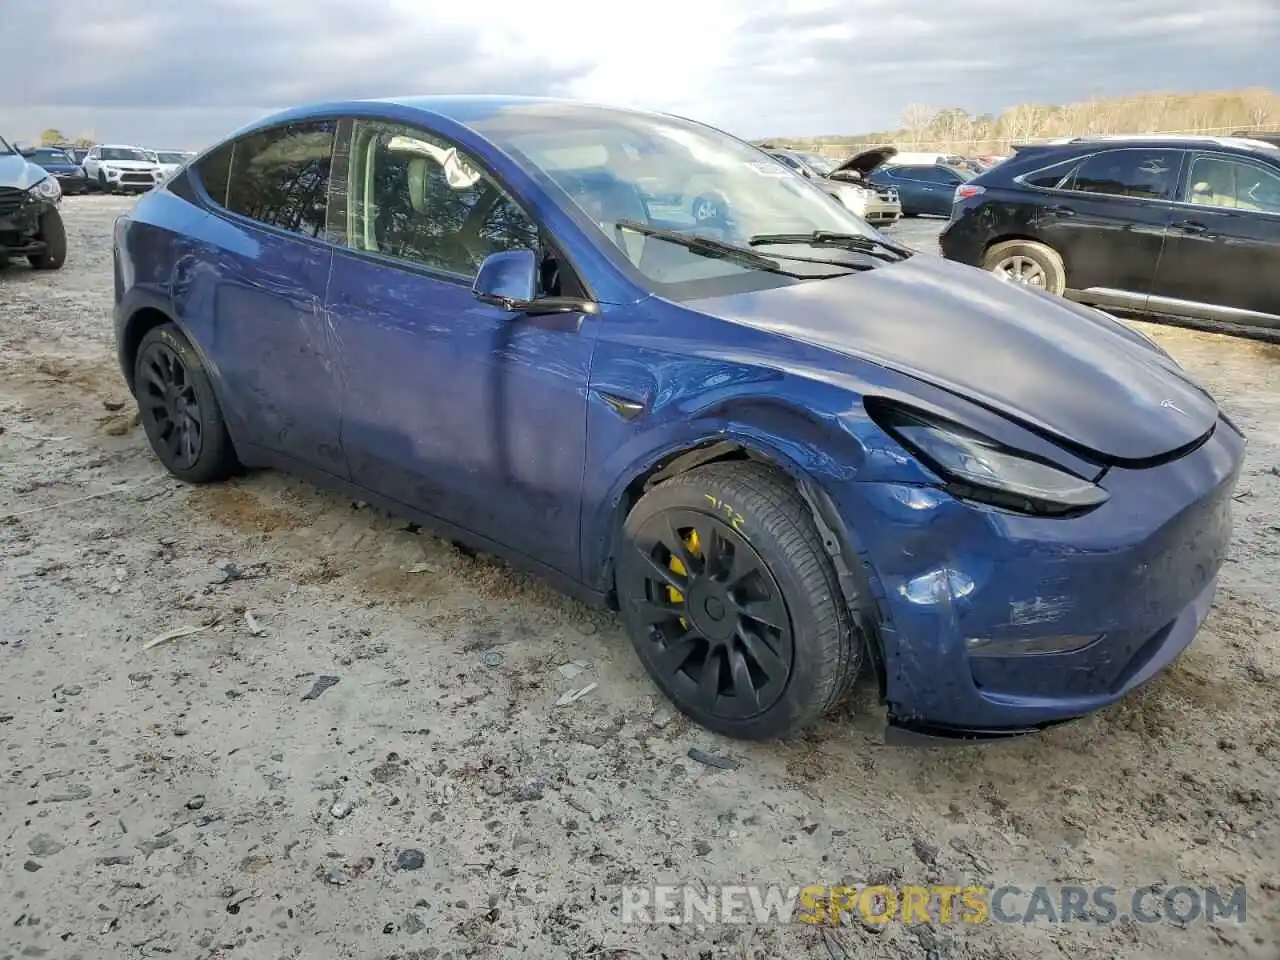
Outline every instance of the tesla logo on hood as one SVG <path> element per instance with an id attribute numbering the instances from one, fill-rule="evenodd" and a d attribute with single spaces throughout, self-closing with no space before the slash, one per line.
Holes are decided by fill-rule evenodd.
<path id="1" fill-rule="evenodd" d="M 1170 399 L 1163 399 L 1160 406 L 1174 411 L 1184 416 L 1189 416 L 1186 412 L 1179 407 Z"/>

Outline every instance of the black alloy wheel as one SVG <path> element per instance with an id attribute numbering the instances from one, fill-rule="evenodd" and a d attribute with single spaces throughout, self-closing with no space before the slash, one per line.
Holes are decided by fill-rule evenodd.
<path id="1" fill-rule="evenodd" d="M 149 344 L 140 356 L 138 368 L 139 378 L 136 388 L 141 414 L 146 424 L 148 435 L 154 437 L 163 445 L 166 465 L 173 471 L 191 470 L 200 458 L 204 442 L 202 410 L 194 382 L 181 357 L 168 344 L 156 341 Z"/>
<path id="2" fill-rule="evenodd" d="M 729 523 L 709 514 L 686 509 L 671 509 L 649 519 L 632 544 L 644 562 L 634 567 L 641 579 L 628 585 L 636 620 L 647 625 L 651 668 L 661 685 L 714 718 L 744 720 L 766 711 L 780 700 L 790 678 L 794 656 L 792 625 L 780 586 L 760 556 Z"/>

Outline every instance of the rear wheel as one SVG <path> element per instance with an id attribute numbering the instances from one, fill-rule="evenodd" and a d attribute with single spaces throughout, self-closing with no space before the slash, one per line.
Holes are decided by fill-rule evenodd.
<path id="1" fill-rule="evenodd" d="M 38 238 L 46 245 L 41 253 L 28 255 L 28 261 L 33 268 L 39 270 L 56 270 L 63 266 L 66 260 L 67 244 L 64 224 L 57 209 L 51 207 L 41 217 Z"/>
<path id="2" fill-rule="evenodd" d="M 147 332 L 142 339 L 135 364 L 134 387 L 142 423 L 154 452 L 168 470 L 183 481 L 200 483 L 226 479 L 237 467 L 237 460 L 217 398 L 199 355 L 175 325 L 166 323 Z"/>
<path id="3" fill-rule="evenodd" d="M 619 603 L 634 647 L 652 679 L 680 710 L 706 728 L 730 737 L 758 740 L 793 734 L 817 720 L 849 690 L 860 664 L 861 646 L 831 564 L 805 504 L 787 478 L 763 464 L 737 461 L 708 465 L 674 477 L 644 494 L 626 519 L 617 581 Z"/>
<path id="4" fill-rule="evenodd" d="M 995 244 L 985 254 L 983 264 L 984 268 L 1005 280 L 1037 288 L 1056 295 L 1062 295 L 1066 288 L 1066 274 L 1065 265 L 1060 255 L 1048 245 L 1032 241 L 1016 240 Z"/>

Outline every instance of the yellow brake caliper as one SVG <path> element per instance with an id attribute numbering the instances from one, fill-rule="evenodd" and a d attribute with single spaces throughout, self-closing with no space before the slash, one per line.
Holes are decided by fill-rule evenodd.
<path id="1" fill-rule="evenodd" d="M 684 542 L 691 556 L 700 556 L 700 551 L 698 535 L 696 530 L 690 530 L 689 536 Z M 682 576 L 688 576 L 689 572 L 679 557 L 673 553 L 669 562 L 669 568 L 674 572 Z M 680 604 L 684 602 L 683 593 L 674 587 L 668 586 L 669 601 L 673 604 Z M 679 618 L 683 627 L 688 630 L 689 625 L 686 618 Z"/>

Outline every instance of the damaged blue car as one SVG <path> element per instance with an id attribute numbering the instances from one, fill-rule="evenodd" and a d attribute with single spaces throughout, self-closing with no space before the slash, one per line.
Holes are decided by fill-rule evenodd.
<path id="1" fill-rule="evenodd" d="M 142 199 L 115 226 L 115 320 L 120 362 L 154 452 L 173 475 L 195 483 L 221 480 L 241 466 L 291 470 L 540 573 L 587 600 L 617 607 L 642 665 L 681 712 L 725 736 L 759 739 L 794 734 L 835 706 L 863 671 L 879 684 L 890 728 L 917 737 L 998 737 L 1035 730 L 1109 705 L 1153 677 L 1190 644 L 1209 608 L 1231 533 L 1230 508 L 1246 441 L 1210 396 L 1150 339 L 1101 313 L 899 245 L 755 147 L 694 121 L 540 98 L 461 97 L 330 103 L 288 111 L 233 134 Z"/>

